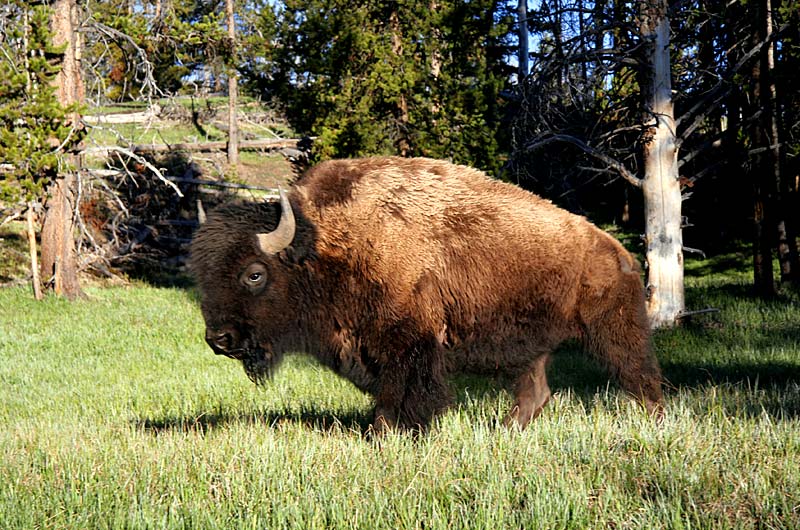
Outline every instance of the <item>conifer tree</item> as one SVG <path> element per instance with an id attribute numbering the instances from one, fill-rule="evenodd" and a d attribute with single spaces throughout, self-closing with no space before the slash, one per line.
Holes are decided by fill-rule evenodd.
<path id="1" fill-rule="evenodd" d="M 40 199 L 50 184 L 56 182 L 60 171 L 68 169 L 64 163 L 63 154 L 70 151 L 81 141 L 82 132 L 75 126 L 78 104 L 65 105 L 59 99 L 58 90 L 65 90 L 65 83 L 56 82 L 62 70 L 64 52 L 68 45 L 54 46 L 51 25 L 53 11 L 46 5 L 31 6 L 26 2 L 16 0 L 7 6 L 7 16 L 2 19 L 4 37 L 0 42 L 0 124 L 0 158 L 5 164 L 0 187 L 0 199 L 7 203 L 27 203 L 29 211 L 28 219 L 29 231 L 33 232 L 31 211 L 35 200 Z M 61 260 L 59 270 L 69 270 L 69 281 L 60 275 L 54 275 L 56 292 L 72 298 L 80 294 L 75 268 Z M 47 264 L 49 257 L 58 256 L 43 233 L 43 280 L 48 281 Z M 70 228 L 61 226 L 56 229 L 66 238 L 73 238 Z M 37 274 L 34 269 L 34 289 L 38 296 Z M 35 269 L 35 249 L 31 248 L 32 264 Z M 60 221 L 52 218 L 51 225 Z M 31 244 L 35 244 L 35 239 L 30 237 Z"/>
<path id="2" fill-rule="evenodd" d="M 2 20 L 4 37 L 0 42 L 0 158 L 5 165 L 0 182 L 0 199 L 8 203 L 23 203 L 40 197 L 46 184 L 57 175 L 60 154 L 71 144 L 76 144 L 80 139 L 74 132 L 68 120 L 75 107 L 63 107 L 57 99 L 53 83 L 60 69 L 60 55 L 63 50 L 53 46 L 50 26 L 51 10 L 45 5 L 30 7 L 28 1 L 14 0 L 9 5 L 12 15 Z"/>
<path id="3" fill-rule="evenodd" d="M 278 38 L 283 46 L 276 53 L 276 92 L 286 106 L 296 129 L 317 136 L 315 146 L 317 158 L 374 154 L 396 154 L 443 158 L 492 170 L 498 167 L 499 118 L 498 93 L 507 79 L 510 67 L 503 62 L 504 39 L 513 20 L 499 12 L 500 2 L 485 0 L 466 2 L 438 0 L 412 0 L 401 2 L 355 2 L 340 0 L 287 0 L 282 13 Z"/>

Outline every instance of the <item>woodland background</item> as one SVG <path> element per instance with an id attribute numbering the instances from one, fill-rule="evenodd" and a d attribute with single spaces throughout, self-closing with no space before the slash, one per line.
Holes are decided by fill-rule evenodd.
<path id="1" fill-rule="evenodd" d="M 41 227 L 43 285 L 73 297 L 79 294 L 76 270 L 92 270 L 111 277 L 139 265 L 146 245 L 152 261 L 180 260 L 153 243 L 154 224 L 167 222 L 172 247 L 178 248 L 190 238 L 196 203 L 206 189 L 191 179 L 247 185 L 259 158 L 238 159 L 239 143 L 253 140 L 262 150 L 280 148 L 301 168 L 327 158 L 385 154 L 442 158 L 470 165 L 534 191 L 621 234 L 648 256 L 654 236 L 648 232 L 642 188 L 655 125 L 664 115 L 674 165 L 665 168 L 680 195 L 671 248 L 688 254 L 712 256 L 735 248 L 752 254 L 754 292 L 767 298 L 800 279 L 797 247 L 800 132 L 800 27 L 797 3 L 785 0 L 732 1 L 636 1 L 543 0 L 536 2 L 429 0 L 380 1 L 138 0 L 25 2 L 15 0 L 0 7 L 0 122 L 0 166 L 3 220 L 18 220 L 29 210 Z M 655 55 L 666 49 L 669 113 L 653 110 L 647 85 L 658 85 Z M 119 126 L 101 116 L 123 112 L 142 115 L 151 143 L 162 144 L 167 150 L 141 149 L 137 126 Z M 222 141 L 209 149 L 228 150 L 225 160 L 174 148 L 188 139 Z M 48 250 L 66 234 L 76 236 L 76 250 Z M 274 181 L 287 178 L 285 166 L 272 176 L 269 159 L 262 158 L 263 175 Z M 655 21 L 667 22 L 666 45 L 656 44 Z M 143 202 L 176 215 L 136 210 Z M 190 123 L 189 133 L 175 126 Z"/>
<path id="2" fill-rule="evenodd" d="M 797 268 L 800 32 L 797 2 L 770 0 L 635 1 L 542 0 L 516 2 L 430 0 L 368 1 L 9 0 L 0 4 L 0 450 L 0 528 L 436 528 L 800 528 L 800 294 Z M 554 399 L 526 431 L 506 429 L 499 422 L 512 403 L 499 382 L 468 376 L 453 380 L 455 403 L 425 435 L 389 434 L 377 444 L 366 437 L 373 406 L 371 399 L 306 356 L 290 356 L 272 380 L 254 388 L 237 364 L 207 351 L 198 298 L 183 270 L 187 247 L 202 211 L 236 195 L 260 200 L 320 159 L 380 153 L 443 158 L 480 167 L 494 176 L 533 190 L 609 230 L 648 265 L 669 263 L 675 302 L 652 341 L 665 378 L 666 418 L 656 424 L 572 343 L 560 348 L 548 372 Z M 646 272 L 651 302 L 663 293 L 651 265 Z M 679 208 L 663 208 L 667 194 Z"/>

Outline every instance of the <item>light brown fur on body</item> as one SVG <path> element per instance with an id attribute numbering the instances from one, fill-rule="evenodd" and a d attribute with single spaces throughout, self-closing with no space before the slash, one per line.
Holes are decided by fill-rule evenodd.
<path id="1" fill-rule="evenodd" d="M 618 379 L 623 388 L 642 400 L 648 410 L 661 413 L 661 373 L 649 347 L 649 331 L 638 264 L 617 241 L 585 220 L 514 186 L 489 179 L 479 171 L 441 161 L 387 157 L 323 162 L 301 177 L 290 194 L 299 230 L 290 248 L 276 256 L 265 256 L 253 247 L 254 232 L 273 229 L 279 212 L 271 205 L 249 207 L 265 220 L 241 234 L 250 217 L 238 210 L 223 210 L 200 230 L 193 245 L 193 266 L 202 294 L 208 330 L 233 329 L 235 337 L 265 353 L 271 363 L 285 351 L 304 349 L 376 397 L 375 426 L 424 425 L 450 401 L 445 375 L 454 371 L 504 374 L 513 378 L 516 402 L 507 420 L 524 426 L 540 412 L 550 396 L 545 370 L 550 353 L 563 341 L 575 337 Z M 256 297 L 235 287 L 241 271 L 254 259 L 264 263 L 272 282 Z"/>

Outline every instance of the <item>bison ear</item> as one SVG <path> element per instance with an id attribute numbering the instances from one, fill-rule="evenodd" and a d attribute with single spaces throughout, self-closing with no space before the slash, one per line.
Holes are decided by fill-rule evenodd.
<path id="1" fill-rule="evenodd" d="M 281 215 L 279 223 L 277 227 L 274 231 L 266 233 L 258 233 L 257 237 L 259 249 L 266 255 L 275 255 L 288 247 L 294 239 L 296 229 L 295 220 L 291 205 L 287 197 L 282 188 L 279 188 Z"/>
<path id="2" fill-rule="evenodd" d="M 301 265 L 305 259 L 305 255 L 294 247 L 293 246 L 289 246 L 277 255 L 280 262 L 286 265 Z"/>

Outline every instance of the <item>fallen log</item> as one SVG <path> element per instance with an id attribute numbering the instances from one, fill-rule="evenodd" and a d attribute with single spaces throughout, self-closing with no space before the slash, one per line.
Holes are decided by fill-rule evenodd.
<path id="1" fill-rule="evenodd" d="M 218 151 L 227 149 L 227 142 L 223 141 L 217 141 L 213 142 L 203 142 L 171 144 L 149 144 L 137 145 L 133 147 L 133 151 L 137 153 L 148 153 L 174 151 Z M 263 139 L 261 140 L 244 140 L 239 142 L 239 149 L 244 150 L 296 148 L 301 139 Z"/>

